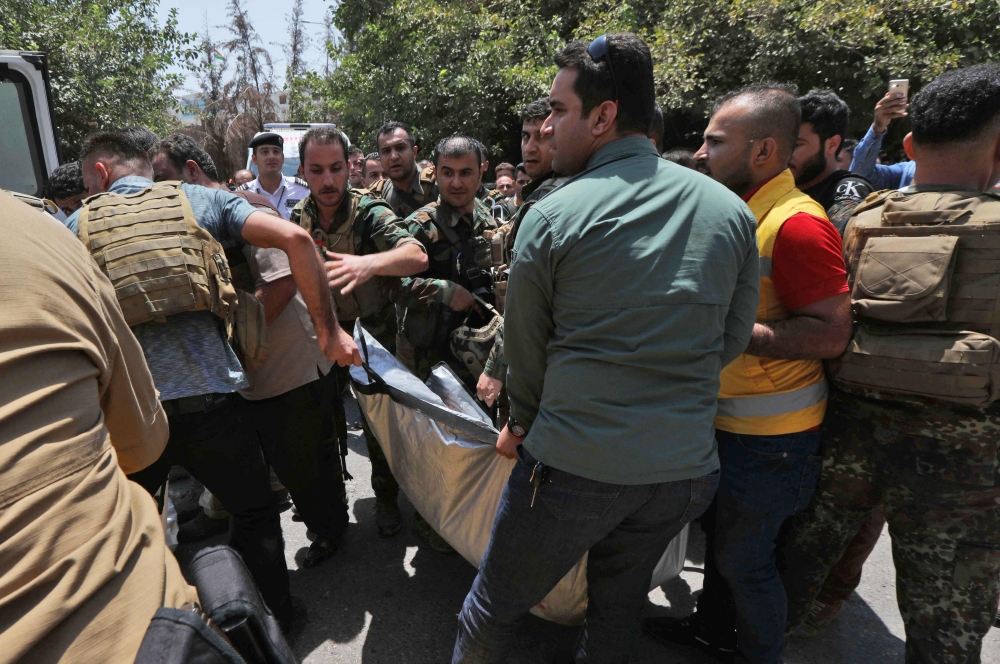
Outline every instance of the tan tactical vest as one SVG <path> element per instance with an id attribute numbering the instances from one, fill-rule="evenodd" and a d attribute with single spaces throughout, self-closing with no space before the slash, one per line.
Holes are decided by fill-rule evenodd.
<path id="1" fill-rule="evenodd" d="M 927 190 L 915 192 L 880 192 L 872 195 L 857 208 L 845 230 L 844 244 L 856 324 L 854 335 L 844 354 L 829 365 L 833 380 L 874 397 L 891 399 L 901 395 L 913 395 L 983 407 L 1000 397 L 1000 196 L 969 191 Z"/>
<path id="2" fill-rule="evenodd" d="M 377 313 L 389 304 L 389 296 L 382 277 L 377 276 L 356 287 L 347 295 L 342 294 L 339 289 L 332 289 L 337 309 L 338 320 L 345 325 L 358 318 L 366 318 Z M 369 194 L 368 190 L 352 188 L 342 204 L 347 206 L 346 213 L 346 220 L 337 228 L 328 233 L 310 223 L 306 230 L 330 252 L 353 255 L 357 254 L 355 221 L 359 212 L 359 207 L 362 197 Z"/>
<path id="3" fill-rule="evenodd" d="M 222 245 L 198 224 L 189 201 L 177 182 L 161 182 L 134 194 L 103 193 L 87 199 L 79 215 L 78 235 L 114 286 L 126 321 L 131 326 L 150 321 L 164 322 L 168 316 L 182 312 L 208 310 L 231 325 L 237 304 L 237 293 L 233 286 Z"/>

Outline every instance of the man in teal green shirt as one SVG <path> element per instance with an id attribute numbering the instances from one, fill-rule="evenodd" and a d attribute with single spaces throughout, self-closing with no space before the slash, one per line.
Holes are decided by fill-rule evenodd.
<path id="1" fill-rule="evenodd" d="M 497 442 L 498 453 L 518 459 L 500 503 L 489 546 L 462 611 L 453 662 L 502 662 L 520 619 L 588 552 L 588 610 L 576 655 L 577 661 L 625 662 L 635 640 L 653 569 L 673 536 L 705 510 L 715 493 L 719 475 L 713 425 L 721 369 L 743 352 L 750 338 L 758 302 L 759 276 L 755 218 L 737 196 L 705 176 L 660 159 L 646 136 L 655 101 L 650 50 L 637 36 L 623 32 L 569 45 L 555 58 L 559 69 L 550 92 L 551 113 L 542 128 L 554 141 L 553 169 L 573 177 L 534 206 L 523 219 L 512 256 L 505 329 L 511 418 Z"/>

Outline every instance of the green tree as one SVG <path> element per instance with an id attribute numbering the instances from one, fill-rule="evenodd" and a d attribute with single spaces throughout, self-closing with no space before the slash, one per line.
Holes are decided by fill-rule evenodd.
<path id="1" fill-rule="evenodd" d="M 469 133 L 516 158 L 516 111 L 521 104 L 546 93 L 554 71 L 552 57 L 569 39 L 591 39 L 604 32 L 631 30 L 647 40 L 653 55 L 658 100 L 668 121 L 668 142 L 696 142 L 714 97 L 751 82 L 772 81 L 794 83 L 802 90 L 827 87 L 839 93 L 854 109 L 853 130 L 862 132 L 889 78 L 909 77 L 912 92 L 948 68 L 995 60 L 1000 56 L 1000 42 L 995 35 L 1000 18 L 1000 4 L 994 0 L 642 0 L 525 0 L 515 3 L 499 0 L 344 0 L 337 5 L 334 22 L 344 39 L 329 46 L 338 67 L 312 86 L 350 134 L 367 145 L 379 123 L 392 118 L 412 123 L 425 145 L 456 131 Z"/>
<path id="2" fill-rule="evenodd" d="M 159 133 L 167 131 L 174 123 L 167 113 L 175 104 L 172 91 L 181 81 L 181 75 L 166 73 L 173 65 L 192 63 L 197 56 L 194 35 L 178 32 L 176 10 L 172 10 L 164 25 L 157 23 L 157 0 L 4 0 L 0 18 L 0 48 L 48 52 L 55 120 L 61 136 L 64 155 L 74 156 L 86 134 L 99 129 L 135 125 L 147 126 Z"/>

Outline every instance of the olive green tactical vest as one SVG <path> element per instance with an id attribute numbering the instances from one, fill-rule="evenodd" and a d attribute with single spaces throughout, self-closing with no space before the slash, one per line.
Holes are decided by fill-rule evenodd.
<path id="1" fill-rule="evenodd" d="M 301 216 L 300 223 L 309 233 L 329 251 L 341 254 L 357 255 L 356 237 L 357 233 L 355 226 L 358 213 L 364 215 L 367 211 L 359 208 L 363 196 L 369 195 L 369 191 L 362 189 L 351 189 L 342 204 L 346 207 L 346 220 L 337 228 L 328 233 L 313 224 L 306 214 Z M 358 318 L 366 318 L 377 313 L 389 304 L 388 292 L 382 277 L 376 276 L 358 286 L 345 296 L 340 289 L 331 289 L 336 304 L 338 320 L 345 325 Z"/>
<path id="2" fill-rule="evenodd" d="M 874 397 L 893 399 L 902 394 L 984 407 L 1000 396 L 1000 195 L 940 189 L 911 192 L 880 192 L 872 195 L 856 209 L 845 230 L 844 245 L 856 325 L 854 335 L 843 355 L 830 363 L 830 374 L 836 382 Z"/>
<path id="3" fill-rule="evenodd" d="M 78 235 L 97 263 L 113 284 L 126 321 L 131 326 L 150 321 L 164 322 L 168 316 L 183 312 L 207 310 L 224 320 L 230 328 L 237 305 L 237 293 L 233 286 L 222 246 L 210 233 L 198 224 L 189 201 L 177 182 L 160 182 L 134 194 L 103 193 L 86 199 L 79 216 Z"/>

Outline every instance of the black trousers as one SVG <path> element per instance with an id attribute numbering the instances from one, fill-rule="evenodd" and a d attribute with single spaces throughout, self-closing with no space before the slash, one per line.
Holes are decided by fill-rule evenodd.
<path id="1" fill-rule="evenodd" d="M 289 493 L 301 517 L 309 529 L 324 539 L 335 539 L 343 533 L 349 521 L 346 492 L 338 450 L 338 436 L 335 409 L 341 407 L 335 368 L 325 376 L 275 397 L 259 400 L 242 400 L 243 410 L 262 447 L 266 458 Z"/>
<path id="2" fill-rule="evenodd" d="M 259 444 L 239 410 L 236 394 L 205 395 L 205 400 L 215 406 L 207 412 L 178 413 L 166 402 L 170 435 L 167 445 L 159 459 L 145 469 L 128 477 L 153 494 L 163 485 L 172 466 L 182 466 L 215 495 L 231 515 L 230 544 L 243 558 L 269 607 L 283 621 L 291 612 L 289 579 L 284 556 L 284 545 L 276 500 L 270 487 L 269 476 Z"/>

